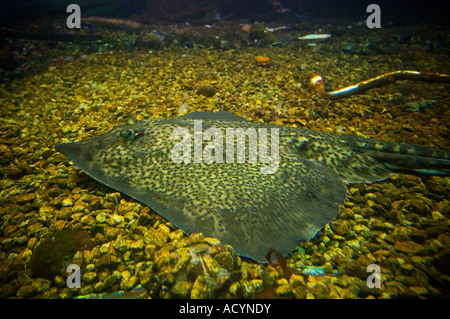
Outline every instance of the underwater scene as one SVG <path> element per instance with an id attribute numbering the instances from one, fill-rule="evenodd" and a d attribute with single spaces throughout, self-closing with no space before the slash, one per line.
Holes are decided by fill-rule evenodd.
<path id="1" fill-rule="evenodd" d="M 200 0 L 69 0 L 26 0 L 0 5 L 0 299 L 446 299 L 450 297 L 450 31 L 447 2 L 420 1 Z M 176 312 L 189 313 L 188 305 Z M 266 304 L 260 311 L 271 313 Z"/>

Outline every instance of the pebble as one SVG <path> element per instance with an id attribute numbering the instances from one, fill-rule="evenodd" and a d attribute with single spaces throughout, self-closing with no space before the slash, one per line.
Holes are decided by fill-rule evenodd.
<path id="1" fill-rule="evenodd" d="M 431 210 L 424 200 L 420 199 L 412 199 L 408 201 L 410 202 L 406 205 L 406 208 L 412 212 L 425 216 L 431 213 Z"/>
<path id="2" fill-rule="evenodd" d="M 346 243 L 348 246 L 357 251 L 361 250 L 359 249 L 361 248 L 359 239 L 351 239 L 353 240 L 348 240 Z"/>
<path id="3" fill-rule="evenodd" d="M 96 280 L 97 280 L 98 276 L 96 272 L 84 272 L 82 275 L 82 281 L 87 283 L 91 283 Z"/>
<path id="4" fill-rule="evenodd" d="M 109 215 L 106 213 L 102 212 L 98 214 L 97 214 L 95 218 L 97 222 L 103 224 L 101 223 L 106 223 L 109 219 Z"/>
<path id="5" fill-rule="evenodd" d="M 172 295 L 176 298 L 189 298 L 191 294 L 191 292 L 193 285 L 190 281 L 178 281 L 171 287 L 170 291 Z"/>
<path id="6" fill-rule="evenodd" d="M 394 244 L 395 249 L 400 252 L 416 254 L 418 254 L 424 251 L 425 247 L 410 240 L 406 241 L 396 241 Z"/>
<path id="7" fill-rule="evenodd" d="M 348 235 L 351 229 L 351 226 L 349 225 L 349 221 L 345 220 L 336 220 L 330 224 L 330 226 L 334 233 L 338 234 L 337 235 L 345 237 L 347 235 Z"/>
<path id="8" fill-rule="evenodd" d="M 80 212 L 85 211 L 83 210 L 87 207 L 86 203 L 85 203 L 81 200 L 77 200 L 73 206 L 72 211 L 75 212 Z"/>
<path id="9" fill-rule="evenodd" d="M 287 279 L 283 278 L 277 281 L 277 285 L 278 285 L 275 290 L 276 294 L 283 297 L 289 295 L 291 292 L 289 283 Z M 261 285 L 262 287 L 262 283 L 261 281 Z"/>
<path id="10" fill-rule="evenodd" d="M 385 232 L 387 232 L 390 230 L 388 226 L 380 220 L 378 219 L 372 219 L 369 223 L 369 229 L 372 230 L 377 230 Z"/>
<path id="11" fill-rule="evenodd" d="M 214 282 L 207 276 L 202 275 L 198 276 L 193 285 L 191 291 L 190 298 L 193 299 L 207 299 L 212 297 L 212 289 L 214 285 Z"/>
<path id="12" fill-rule="evenodd" d="M 437 211 L 433 211 L 432 214 L 432 219 L 436 221 L 442 221 L 446 220 L 446 216 L 445 218 L 441 213 Z"/>
<path id="13" fill-rule="evenodd" d="M 68 198 L 64 198 L 61 202 L 61 205 L 64 207 L 72 207 L 74 204 L 71 198 L 69 196 Z"/>
<path id="14" fill-rule="evenodd" d="M 292 274 L 289 280 L 290 289 L 296 299 L 305 299 L 307 293 L 303 276 L 295 274 Z"/>

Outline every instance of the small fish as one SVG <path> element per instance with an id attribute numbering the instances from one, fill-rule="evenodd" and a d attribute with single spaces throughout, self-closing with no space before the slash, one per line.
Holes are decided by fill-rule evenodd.
<path id="1" fill-rule="evenodd" d="M 130 196 L 145 204 L 188 234 L 201 231 L 205 236 L 219 238 L 223 244 L 231 244 L 239 255 L 263 262 L 268 251 L 272 249 L 286 255 L 296 248 L 299 240 L 310 240 L 328 223 L 337 217 L 340 205 L 344 204 L 347 190 L 344 182 L 355 183 L 373 182 L 387 179 L 396 170 L 406 170 L 434 174 L 450 174 L 450 152 L 433 148 L 414 145 L 385 142 L 364 138 L 247 121 L 224 111 L 215 113 L 195 112 L 181 117 L 138 121 L 128 118 L 106 133 L 86 141 L 55 145 L 56 150 L 66 155 L 77 166 L 99 182 Z M 173 161 L 172 152 L 180 142 L 172 138 L 174 131 L 181 129 L 192 135 L 196 121 L 201 121 L 203 129 L 213 129 L 217 134 L 232 129 L 254 130 L 258 132 L 262 129 L 277 129 L 279 133 L 278 168 L 273 174 L 261 174 L 263 163 L 246 161 L 239 163 L 235 161 L 220 162 L 190 161 L 192 156 L 186 157 L 187 161 Z M 245 147 L 246 159 L 254 146 L 250 141 L 240 144 L 236 138 L 232 145 Z M 197 146 L 204 150 L 219 139 L 201 140 Z"/>
<path id="2" fill-rule="evenodd" d="M 300 37 L 297 38 L 300 40 L 323 40 L 331 37 L 331 35 L 329 34 L 310 34 Z"/>

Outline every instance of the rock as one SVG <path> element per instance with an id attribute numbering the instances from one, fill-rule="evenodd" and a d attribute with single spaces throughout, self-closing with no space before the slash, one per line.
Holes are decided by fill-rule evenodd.
<path id="1" fill-rule="evenodd" d="M 170 231 L 164 227 L 158 227 L 158 229 L 150 228 L 148 230 L 145 234 L 144 239 L 145 243 L 148 244 L 153 244 L 157 246 L 162 246 L 167 242 L 168 242 L 169 237 L 168 235 Z"/>
<path id="2" fill-rule="evenodd" d="M 305 299 L 307 294 L 304 280 L 303 276 L 295 274 L 292 274 L 289 280 L 290 289 L 296 299 Z"/>
<path id="3" fill-rule="evenodd" d="M 309 292 L 313 294 L 315 298 L 320 299 L 328 299 L 329 294 L 329 290 L 327 286 L 325 284 L 321 283 L 317 283 L 315 284 L 309 288 Z"/>
<path id="4" fill-rule="evenodd" d="M 274 266 L 269 265 L 268 266 L 263 268 L 262 271 L 262 277 L 264 285 L 266 288 L 274 286 L 274 285 L 279 278 L 280 278 L 281 274 L 272 267 Z M 291 277 L 294 276 L 293 274 Z"/>
<path id="5" fill-rule="evenodd" d="M 72 210 L 75 214 L 75 212 L 80 212 L 84 211 L 84 210 L 86 207 L 88 205 L 81 200 L 77 200 L 74 205 L 73 204 Z"/>
<path id="6" fill-rule="evenodd" d="M 412 227 L 410 227 L 410 232 L 408 236 L 410 238 L 415 242 L 421 244 L 425 242 L 427 238 L 427 234 L 424 230 Z"/>
<path id="7" fill-rule="evenodd" d="M 208 97 L 213 97 L 216 93 L 216 89 L 214 87 L 210 86 L 203 86 L 199 88 L 198 88 L 196 93 L 199 95 L 202 95 Z"/>
<path id="8" fill-rule="evenodd" d="M 436 221 L 442 221 L 447 219 L 441 214 L 441 213 L 437 211 L 434 211 L 430 214 L 432 214 L 432 219 Z"/>
<path id="9" fill-rule="evenodd" d="M 183 237 L 184 235 L 182 230 L 180 229 L 174 231 L 169 233 L 169 237 L 171 241 L 174 241 L 179 239 Z"/>
<path id="10" fill-rule="evenodd" d="M 353 202 L 358 204 L 362 204 L 366 203 L 367 199 L 366 197 L 359 195 L 355 195 L 351 197 Z"/>
<path id="11" fill-rule="evenodd" d="M 409 289 L 414 292 L 414 293 L 418 295 L 423 296 L 429 295 L 429 294 L 428 290 L 424 287 L 420 286 L 410 286 Z"/>
<path id="12" fill-rule="evenodd" d="M 145 245 L 143 240 L 141 239 L 134 241 L 131 242 L 130 247 L 130 248 L 132 251 L 136 251 L 143 250 Z"/>
<path id="13" fill-rule="evenodd" d="M 123 222 L 124 222 L 124 217 L 120 215 L 116 214 L 114 214 L 110 216 L 110 217 L 107 221 L 108 225 L 113 226 L 115 226 Z"/>
<path id="14" fill-rule="evenodd" d="M 348 240 L 347 243 L 348 246 L 357 251 L 359 251 L 361 247 L 360 246 L 360 241 L 357 239 L 351 239 L 353 240 Z"/>
<path id="15" fill-rule="evenodd" d="M 49 236 L 38 245 L 34 251 L 30 261 L 30 267 L 33 277 L 38 277 L 45 278 L 50 280 L 57 275 L 59 275 L 64 268 L 63 265 L 67 265 L 77 251 L 81 251 L 85 249 L 92 249 L 93 244 L 87 231 L 75 229 L 66 229 L 61 231 L 58 231 Z"/>
<path id="16" fill-rule="evenodd" d="M 121 260 L 117 257 L 113 255 L 106 254 L 102 256 L 95 262 L 95 267 L 100 271 L 106 269 L 115 270 L 121 262 Z"/>
<path id="17" fill-rule="evenodd" d="M 138 277 L 136 276 L 130 276 L 128 277 L 129 272 L 127 271 L 125 271 L 126 275 L 123 275 L 124 272 L 122 272 L 122 279 L 120 285 L 120 289 L 123 290 L 127 291 L 133 288 L 138 285 L 139 281 Z"/>
<path id="18" fill-rule="evenodd" d="M 96 220 L 93 216 L 89 215 L 84 215 L 86 216 L 81 217 L 80 221 L 84 224 L 91 226 L 93 225 Z"/>
<path id="19" fill-rule="evenodd" d="M 325 275 L 325 271 L 323 267 L 319 267 L 309 266 L 302 270 L 302 274 L 304 275 L 308 275 L 319 276 Z"/>
<path id="20" fill-rule="evenodd" d="M 385 232 L 387 232 L 389 231 L 389 227 L 386 226 L 381 220 L 377 219 L 372 219 L 369 224 L 369 229 L 372 230 L 377 230 Z"/>
<path id="21" fill-rule="evenodd" d="M 430 214 L 431 213 L 431 209 L 430 208 L 424 200 L 415 198 L 414 199 L 408 200 L 407 203 L 406 208 L 411 212 L 419 214 L 425 216 Z"/>
<path id="22" fill-rule="evenodd" d="M 348 221 L 346 220 L 337 220 L 333 222 L 332 222 L 330 226 L 334 233 L 338 234 L 337 235 L 345 237 L 347 235 L 348 235 L 351 229 L 351 226 L 350 226 Z"/>
<path id="23" fill-rule="evenodd" d="M 61 206 L 64 207 L 72 207 L 74 205 L 73 200 L 69 197 L 65 198 L 61 201 Z"/>
<path id="24" fill-rule="evenodd" d="M 365 238 L 369 238 L 373 235 L 372 234 L 370 230 L 368 226 L 358 224 L 353 227 L 353 228 L 356 233 L 359 234 Z"/>
<path id="25" fill-rule="evenodd" d="M 126 252 L 130 247 L 129 240 L 127 239 L 123 236 L 120 236 L 114 241 L 113 246 L 115 250 L 122 252 Z"/>
<path id="26" fill-rule="evenodd" d="M 184 281 L 181 281 L 177 282 L 171 287 L 170 291 L 172 295 L 176 298 L 189 298 L 191 294 L 191 290 L 193 286 L 192 282 L 182 280 Z"/>
<path id="27" fill-rule="evenodd" d="M 121 197 L 121 194 L 119 192 L 115 192 L 113 193 L 109 193 L 105 195 L 104 200 L 106 202 L 111 202 L 115 204 L 116 206 L 119 202 Z"/>
<path id="28" fill-rule="evenodd" d="M 358 263 L 354 262 L 351 262 L 345 265 L 345 273 L 350 277 L 356 277 L 362 280 L 366 280 L 368 276 L 368 274 L 366 271 L 366 267 L 361 267 Z"/>
<path id="29" fill-rule="evenodd" d="M 424 251 L 425 247 L 419 244 L 418 244 L 411 240 L 404 241 L 400 241 L 396 240 L 394 244 L 395 249 L 400 252 L 407 253 L 418 254 Z"/>
<path id="30" fill-rule="evenodd" d="M 16 199 L 17 203 L 22 204 L 22 205 L 26 203 L 34 201 L 36 197 L 36 194 L 34 193 L 27 193 L 29 194 L 25 194 L 21 195 Z"/>
<path id="31" fill-rule="evenodd" d="M 438 224 L 438 225 L 426 227 L 425 231 L 429 237 L 436 237 L 439 235 L 448 231 L 448 226 L 444 224 Z"/>
<path id="32" fill-rule="evenodd" d="M 375 257 L 371 254 L 363 254 L 358 257 L 357 262 L 359 264 L 361 268 L 366 269 L 367 269 L 367 265 L 368 266 L 377 262 L 376 261 Z"/>
<path id="33" fill-rule="evenodd" d="M 277 285 L 278 285 L 275 290 L 276 294 L 279 296 L 285 297 L 291 293 L 289 282 L 284 278 L 282 278 L 277 281 Z"/>
<path id="34" fill-rule="evenodd" d="M 255 298 L 255 294 L 263 291 L 264 287 L 263 283 L 261 279 L 253 279 L 248 281 L 244 281 L 241 286 L 242 296 L 245 298 Z"/>
<path id="35" fill-rule="evenodd" d="M 205 299 L 210 298 L 213 296 L 212 291 L 213 291 L 214 283 L 212 279 L 207 276 L 201 275 L 199 276 L 198 276 L 193 285 L 191 291 L 190 298 L 193 299 Z"/>
<path id="36" fill-rule="evenodd" d="M 96 272 L 84 272 L 82 275 L 82 281 L 86 283 L 91 283 L 99 278 Z"/>
<path id="37" fill-rule="evenodd" d="M 98 214 L 97 214 L 95 218 L 97 222 L 103 224 L 101 223 L 106 223 L 109 219 L 109 215 L 107 213 L 103 212 L 102 212 Z"/>
<path id="38" fill-rule="evenodd" d="M 50 289 L 50 287 L 52 283 L 50 280 L 47 280 L 42 278 L 38 278 L 32 281 L 34 282 L 32 283 L 33 287 L 35 287 L 37 293 L 42 294 Z"/>
<path id="39" fill-rule="evenodd" d="M 37 293 L 37 287 L 31 283 L 20 287 L 18 291 L 17 290 L 17 295 L 19 298 L 26 299 L 30 298 L 36 295 Z"/>
<path id="40" fill-rule="evenodd" d="M 390 256 L 390 252 L 388 250 L 384 249 L 378 249 L 380 250 L 376 250 L 373 254 L 377 261 L 379 261 L 386 258 Z"/>

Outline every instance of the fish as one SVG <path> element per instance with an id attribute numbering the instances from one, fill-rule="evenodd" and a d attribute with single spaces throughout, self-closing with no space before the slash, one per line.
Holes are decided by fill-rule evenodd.
<path id="1" fill-rule="evenodd" d="M 299 241 L 309 241 L 329 223 L 336 219 L 347 196 L 346 183 L 367 183 L 385 180 L 397 171 L 409 171 L 421 173 L 448 175 L 450 171 L 450 152 L 441 149 L 409 144 L 402 144 L 359 137 L 255 122 L 240 118 L 226 111 L 220 111 L 215 113 L 193 112 L 180 117 L 138 120 L 125 116 L 117 126 L 105 133 L 84 141 L 55 145 L 55 150 L 65 155 L 76 166 L 97 181 L 125 194 L 148 206 L 186 234 L 198 233 L 219 239 L 221 243 L 231 245 L 238 255 L 263 263 L 267 262 L 265 258 L 270 248 L 286 256 L 296 249 Z M 243 139 L 235 138 L 228 140 L 226 160 L 220 161 L 220 156 L 214 161 L 196 160 L 195 146 L 204 151 L 201 155 L 220 155 L 220 147 L 211 152 L 211 145 L 218 141 L 221 133 L 228 133 L 230 129 L 257 132 L 270 131 L 270 136 L 265 136 L 267 148 L 257 148 L 250 135 Z M 269 151 L 268 142 L 278 147 L 270 153 L 274 162 L 250 161 L 251 152 L 261 153 Z M 203 138 L 196 141 L 195 129 L 199 122 L 202 126 Z M 238 148 L 243 148 L 244 160 L 238 161 Z M 211 129 L 214 134 L 205 139 L 206 132 Z M 228 151 L 232 146 L 236 152 L 229 156 Z M 194 143 L 188 144 L 189 136 L 194 136 Z M 178 150 L 181 157 L 174 156 L 174 150 Z M 261 133 L 258 142 L 262 143 Z M 268 171 L 263 168 L 274 168 Z"/>
<path id="2" fill-rule="evenodd" d="M 298 37 L 299 40 L 324 40 L 329 38 L 332 36 L 329 34 L 309 34 L 304 36 Z"/>

